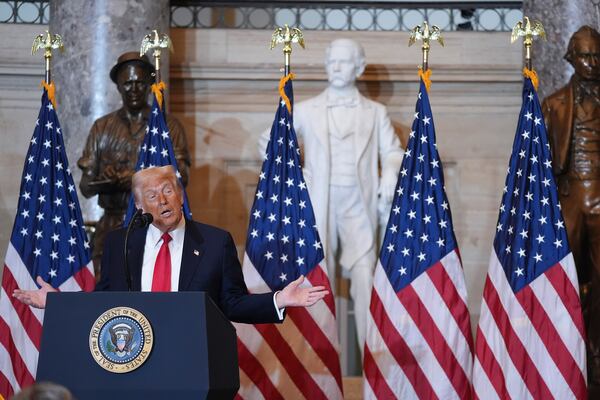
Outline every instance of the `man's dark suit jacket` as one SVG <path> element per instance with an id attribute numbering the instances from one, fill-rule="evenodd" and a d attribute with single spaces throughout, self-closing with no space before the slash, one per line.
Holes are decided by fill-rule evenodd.
<path id="1" fill-rule="evenodd" d="M 186 220 L 179 285 L 179 291 L 205 291 L 230 321 L 249 323 L 269 323 L 280 322 L 273 301 L 274 292 L 262 294 L 248 294 L 232 237 L 228 232 L 212 226 L 192 221 Z M 124 250 L 125 228 L 109 232 L 105 240 L 102 261 L 101 281 L 95 286 L 97 291 L 128 291 L 124 263 Z M 141 291 L 141 273 L 147 228 L 135 230 L 130 234 L 128 260 L 132 278 L 132 290 Z"/>

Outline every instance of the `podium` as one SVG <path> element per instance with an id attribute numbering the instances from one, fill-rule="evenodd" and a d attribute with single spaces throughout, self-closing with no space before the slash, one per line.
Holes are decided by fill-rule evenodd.
<path id="1" fill-rule="evenodd" d="M 233 326 L 204 292 L 149 293 L 145 292 L 106 292 L 80 293 L 49 293 L 47 300 L 36 380 L 53 382 L 65 385 L 79 400 L 96 399 L 233 399 L 239 387 L 236 331 Z M 110 372 L 99 365 L 94 358 L 90 338 L 92 329 L 99 318 L 109 310 L 120 307 L 126 307 L 139 311 L 151 325 L 153 344 L 143 364 L 130 372 L 118 373 Z"/>

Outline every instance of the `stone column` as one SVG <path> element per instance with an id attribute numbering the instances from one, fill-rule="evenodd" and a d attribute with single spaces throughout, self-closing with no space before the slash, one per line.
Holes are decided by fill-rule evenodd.
<path id="1" fill-rule="evenodd" d="M 50 4 L 50 29 L 52 33 L 60 34 L 64 40 L 65 52 L 53 58 L 52 77 L 57 87 L 57 108 L 63 131 L 69 163 L 76 185 L 79 185 L 81 173 L 76 164 L 81 154 L 90 128 L 95 119 L 121 107 L 121 99 L 115 85 L 109 78 L 109 72 L 119 55 L 127 51 L 139 51 L 142 38 L 153 29 L 158 29 L 162 32 L 169 32 L 169 0 L 52 0 Z M 84 220 L 98 220 L 102 213 L 102 209 L 98 207 L 96 197 L 87 200 L 79 193 Z M 163 52 L 161 73 L 164 81 L 168 80 L 168 52 Z"/>
<path id="2" fill-rule="evenodd" d="M 547 41 L 537 40 L 533 48 L 533 65 L 538 73 L 540 80 L 540 99 L 544 98 L 566 84 L 573 73 L 573 69 L 563 57 L 566 52 L 568 40 L 574 32 L 584 25 L 589 25 L 598 30 L 600 29 L 599 11 L 591 0 L 523 0 L 523 14 L 531 19 L 540 20 L 544 25 L 547 36 Z"/>

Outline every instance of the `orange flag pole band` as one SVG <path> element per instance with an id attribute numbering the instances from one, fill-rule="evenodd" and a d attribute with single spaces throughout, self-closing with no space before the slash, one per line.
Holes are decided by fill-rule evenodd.
<path id="1" fill-rule="evenodd" d="M 278 90 L 281 97 L 284 101 L 288 110 L 288 112 L 292 112 L 291 104 L 289 99 L 285 93 L 284 87 L 287 82 L 287 81 L 295 79 L 295 74 L 291 73 L 280 79 Z"/>
<path id="2" fill-rule="evenodd" d="M 166 88 L 166 84 L 162 81 L 160 81 L 160 82 L 152 84 L 151 89 L 157 100 L 158 104 L 162 111 L 163 99 L 163 92 Z"/>
<path id="3" fill-rule="evenodd" d="M 537 92 L 539 83 L 539 79 L 535 70 L 526 68 L 523 68 L 523 75 L 531 80 L 533 85 Z"/>
<path id="4" fill-rule="evenodd" d="M 419 68 L 418 73 L 419 76 L 423 81 L 426 87 L 427 91 L 428 92 L 429 92 L 431 85 L 431 69 L 428 69 L 424 72 L 422 68 Z"/>
<path id="5" fill-rule="evenodd" d="M 55 96 L 55 85 L 53 82 L 47 83 L 44 81 L 42 81 L 40 87 L 42 87 L 47 91 L 49 100 L 50 100 L 52 104 L 56 109 Z"/>

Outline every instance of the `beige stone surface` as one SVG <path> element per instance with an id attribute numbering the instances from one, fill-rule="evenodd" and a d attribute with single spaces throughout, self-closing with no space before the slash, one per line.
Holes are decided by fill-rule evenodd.
<path id="1" fill-rule="evenodd" d="M 248 216 L 261 163 L 255 147 L 259 134 L 271 124 L 278 96 L 276 90 L 282 60 L 281 49 L 268 51 L 269 31 L 247 30 L 208 30 L 174 29 L 170 32 L 177 52 L 171 57 L 170 98 L 169 110 L 184 123 L 193 159 L 188 193 L 195 218 L 232 230 L 239 250 L 243 250 Z M 446 34 L 446 48 L 433 44 L 430 66 L 433 70 L 433 85 L 430 93 L 440 153 L 445 167 L 446 186 L 468 286 L 473 323 L 477 322 L 482 289 L 490 253 L 500 199 L 520 105 L 521 83 L 520 46 L 510 46 L 508 33 L 454 32 Z M 307 50 L 294 49 L 291 62 L 297 75 L 295 93 L 297 101 L 313 96 L 326 87 L 323 59 L 325 47 L 332 39 L 343 36 L 355 38 L 365 46 L 369 67 L 359 86 L 365 95 L 386 105 L 398 133 L 404 142 L 410 126 L 418 89 L 416 67 L 420 61 L 419 48 L 406 46 L 408 34 L 393 32 L 321 32 L 305 32 Z M 46 27 L 41 26 L 0 24 L 0 33 L 5 44 L 0 50 L 0 208 L 0 255 L 4 254 L 12 226 L 24 158 L 39 106 L 42 65 L 40 58 L 29 56 L 31 38 Z M 60 119 L 63 127 L 70 122 Z M 58 91 L 62 84 L 57 76 Z"/>

